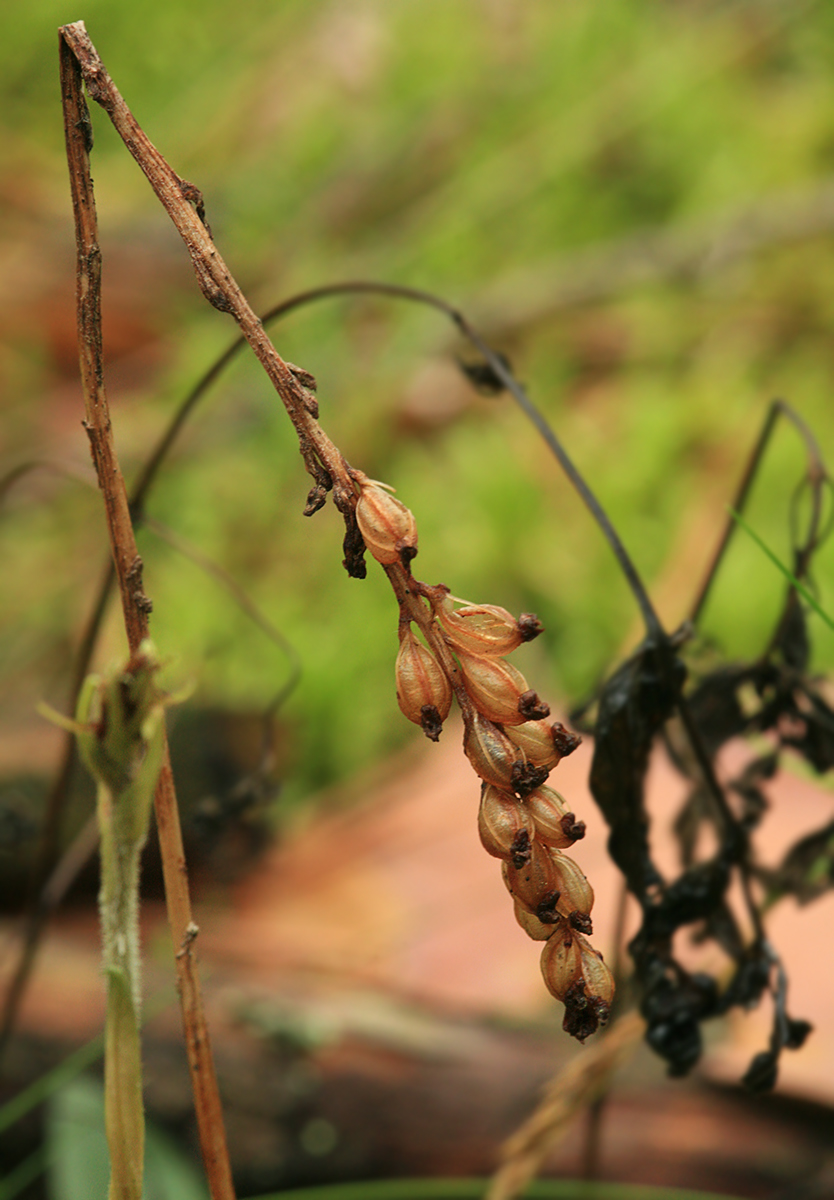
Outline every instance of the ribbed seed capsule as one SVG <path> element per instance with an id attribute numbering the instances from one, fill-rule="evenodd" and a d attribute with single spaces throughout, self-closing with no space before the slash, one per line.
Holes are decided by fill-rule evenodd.
<path id="1" fill-rule="evenodd" d="M 437 616 L 443 630 L 454 649 L 481 656 L 502 656 L 511 652 L 524 642 L 533 639 L 542 628 L 536 617 L 527 613 L 518 621 L 504 607 L 489 605 L 466 605 L 456 610 L 451 599 L 447 598 L 438 606 Z"/>
<path id="2" fill-rule="evenodd" d="M 551 863 L 551 872 L 560 895 L 555 907 L 557 912 L 568 920 L 571 927 L 582 933 L 589 934 L 593 931 L 590 916 L 594 901 L 593 889 L 584 874 L 573 860 L 556 849 L 547 850 Z"/>
<path id="3" fill-rule="evenodd" d="M 513 769 L 518 763 L 521 768 L 525 765 L 524 755 L 501 730 L 476 711 L 471 721 L 467 722 L 463 742 L 464 751 L 476 772 L 484 782 L 502 789 L 513 788 Z"/>
<path id="4" fill-rule="evenodd" d="M 464 686 L 478 711 L 491 721 L 504 725 L 518 725 L 524 723 L 525 717 L 519 710 L 519 702 L 522 696 L 529 691 L 527 681 L 515 667 L 501 658 L 489 658 L 457 650 Z"/>
<path id="5" fill-rule="evenodd" d="M 534 914 L 529 911 L 514 897 L 514 913 L 518 923 L 531 939 L 539 941 L 546 941 L 558 929 L 558 923 L 544 923 Z"/>
<path id="6" fill-rule="evenodd" d="M 415 518 L 409 509 L 381 485 L 358 471 L 354 471 L 354 477 L 360 488 L 360 494 L 356 506 L 356 520 L 368 549 L 375 559 L 386 566 L 399 562 L 406 566 L 416 555 L 418 538 Z"/>
<path id="7" fill-rule="evenodd" d="M 602 954 L 591 946 L 587 939 L 580 934 L 577 935 L 581 958 L 581 972 L 587 995 L 601 1002 L 607 1007 L 610 1007 L 615 991 L 613 975 L 605 963 Z"/>
<path id="8" fill-rule="evenodd" d="M 523 752 L 528 761 L 538 766 L 551 769 L 557 765 L 561 756 L 555 745 L 551 728 L 544 720 L 528 721 L 520 725 L 514 725 L 508 732 L 508 736 Z"/>
<path id="9" fill-rule="evenodd" d="M 560 875 L 549 852 L 539 843 L 534 840 L 529 846 L 530 852 L 526 862 L 516 864 L 506 860 L 502 865 L 502 874 L 509 891 L 520 904 L 534 914 L 545 924 L 556 922 L 558 912 L 561 916 L 560 901 Z"/>
<path id="10" fill-rule="evenodd" d="M 409 626 L 405 626 L 401 636 L 401 642 L 395 665 L 397 699 L 402 712 L 408 719 L 422 726 L 428 734 L 426 709 L 430 707 L 436 712 L 438 724 L 448 716 L 452 700 L 452 690 L 449 681 L 432 653 L 417 639 Z"/>
<path id="11" fill-rule="evenodd" d="M 478 817 L 478 826 L 480 838 L 485 850 L 492 856 L 505 859 L 520 859 L 528 854 L 533 832 L 532 822 L 525 806 L 512 792 L 500 789 L 492 785 L 483 785 Z"/>
<path id="12" fill-rule="evenodd" d="M 581 977 L 581 952 L 577 934 L 564 923 L 560 923 L 556 930 L 546 943 L 542 953 L 540 962 L 543 978 L 550 993 L 558 1000 L 563 1001 L 569 990 Z"/>
<path id="13" fill-rule="evenodd" d="M 585 836 L 585 823 L 577 821 L 575 815 L 569 811 L 563 797 L 551 788 L 543 786 L 530 793 L 525 800 L 525 804 L 534 826 L 536 839 L 553 848 L 561 849 L 569 847 Z"/>

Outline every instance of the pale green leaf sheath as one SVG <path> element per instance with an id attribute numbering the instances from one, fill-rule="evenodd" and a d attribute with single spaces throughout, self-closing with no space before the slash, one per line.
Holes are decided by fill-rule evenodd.
<path id="1" fill-rule="evenodd" d="M 79 699 L 77 734 L 81 756 L 97 782 L 97 808 L 101 842 L 101 884 L 99 897 L 103 951 L 103 968 L 107 985 L 107 1010 L 105 1036 L 105 1119 L 111 1163 L 110 1200 L 141 1200 L 144 1145 L 140 1036 L 140 957 L 138 924 L 139 868 L 141 851 L 146 839 L 155 787 L 163 755 L 163 720 L 166 698 L 154 682 L 159 665 L 152 643 L 145 641 L 124 668 L 116 669 L 104 677 L 89 676 Z"/>

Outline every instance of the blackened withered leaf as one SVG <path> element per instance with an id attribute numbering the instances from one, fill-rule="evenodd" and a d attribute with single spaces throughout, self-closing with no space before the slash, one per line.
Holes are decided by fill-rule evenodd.
<path id="1" fill-rule="evenodd" d="M 804 702 L 800 716 L 804 723 L 804 733 L 800 736 L 783 736 L 782 740 L 783 744 L 797 750 L 819 774 L 823 774 L 834 766 L 834 713 L 820 694 L 806 685 L 799 690 L 801 698 Z"/>
<path id="2" fill-rule="evenodd" d="M 469 364 L 458 359 L 458 364 L 462 372 L 477 391 L 486 396 L 497 396 L 506 390 L 506 386 L 489 362 L 484 361 Z M 508 372 L 512 373 L 512 369 L 509 359 L 500 351 L 495 355 Z"/>
<path id="3" fill-rule="evenodd" d="M 770 959 L 760 944 L 754 942 L 736 959 L 737 967 L 727 987 L 720 998 L 720 1012 L 726 1012 L 732 1007 L 738 1006 L 750 1010 L 758 1004 L 770 978 L 771 964 Z"/>
<path id="4" fill-rule="evenodd" d="M 801 1048 L 808 1036 L 813 1030 L 812 1024 L 806 1020 L 800 1019 L 787 1018 L 786 1025 L 785 1047 L 792 1050 Z"/>
<path id="5" fill-rule="evenodd" d="M 752 829 L 760 820 L 768 806 L 767 798 L 759 785 L 763 781 L 772 779 L 778 768 L 779 762 L 778 753 L 771 753 L 755 759 L 746 765 L 740 776 L 730 782 L 728 786 L 743 799 L 742 820 L 748 830 Z"/>
<path id="6" fill-rule="evenodd" d="M 709 916 L 720 904 L 728 884 L 730 865 L 721 855 L 690 867 L 665 889 L 660 901 L 644 909 L 644 935 L 651 940 L 668 938 L 681 926 Z"/>
<path id="7" fill-rule="evenodd" d="M 823 894 L 834 885 L 834 821 L 797 841 L 787 852 L 781 864 L 771 873 L 767 873 L 767 881 L 779 892 L 792 894 L 802 903 L 807 903 Z"/>
<path id="8" fill-rule="evenodd" d="M 650 859 L 648 840 L 648 819 L 644 805 L 644 781 L 653 739 L 673 711 L 685 678 L 685 667 L 668 644 L 647 639 L 605 684 L 599 700 L 590 781 L 591 790 L 610 827 L 609 852 L 626 877 L 631 890 L 641 899 L 649 886 L 659 882 L 659 876 Z"/>
<path id="9" fill-rule="evenodd" d="M 764 684 L 763 674 L 769 676 L 774 673 L 768 665 L 764 670 L 758 665 L 752 666 L 734 664 L 718 668 L 703 678 L 688 696 L 689 708 L 707 751 L 712 756 L 727 741 L 748 731 L 751 724 L 751 716 L 743 710 L 740 698 L 740 690 L 746 684 L 751 684 L 758 689 Z"/>
<path id="10" fill-rule="evenodd" d="M 775 1084 L 778 1072 L 778 1054 L 772 1050 L 758 1053 L 753 1059 L 742 1080 L 742 1084 L 752 1092 L 759 1093 L 771 1090 Z"/>
<path id="11" fill-rule="evenodd" d="M 779 650 L 787 666 L 799 672 L 804 672 L 807 668 L 810 655 L 810 645 L 807 628 L 806 615 L 795 591 L 791 589 L 788 594 L 783 614 L 779 626 L 774 648 Z"/>
<path id="12" fill-rule="evenodd" d="M 686 868 L 694 862 L 695 850 L 702 823 L 708 816 L 712 808 L 710 795 L 704 784 L 697 784 L 689 793 L 674 821 L 673 831 L 678 840 L 682 863 Z"/>

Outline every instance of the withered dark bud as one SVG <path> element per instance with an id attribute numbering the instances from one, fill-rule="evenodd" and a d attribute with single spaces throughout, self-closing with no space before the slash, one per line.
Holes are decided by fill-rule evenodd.
<path id="1" fill-rule="evenodd" d="M 545 721 L 529 721 L 522 724 L 513 726 L 507 731 L 507 735 L 523 752 L 526 759 L 537 766 L 544 767 L 549 770 L 556 766 L 562 757 L 554 744 L 552 731 Z"/>
<path id="2" fill-rule="evenodd" d="M 361 472 L 353 471 L 354 477 L 361 491 L 356 506 L 356 519 L 367 547 L 374 558 L 385 566 L 400 562 L 406 566 L 416 556 L 418 539 L 415 519 L 411 511 L 382 485 L 370 479 Z"/>
<path id="3" fill-rule="evenodd" d="M 560 722 L 554 722 L 551 726 L 552 736 L 555 748 L 561 758 L 567 757 L 576 750 L 582 741 L 581 735 L 568 731 Z"/>
<path id="4" fill-rule="evenodd" d="M 565 801 L 559 793 L 548 787 L 539 787 L 528 795 L 525 803 L 535 829 L 536 838 L 549 846 L 559 849 L 567 848 L 585 834 L 584 823 L 576 821 L 573 813 L 569 812 Z"/>
<path id="5" fill-rule="evenodd" d="M 591 918 L 588 914 L 575 911 L 571 911 L 568 917 L 568 923 L 573 929 L 586 935 L 593 934 L 593 926 Z"/>
<path id="6" fill-rule="evenodd" d="M 553 891 L 545 895 L 536 907 L 535 915 L 543 922 L 555 924 L 560 918 L 558 911 L 558 905 L 561 895 L 559 891 Z"/>
<path id="7" fill-rule="evenodd" d="M 511 787 L 519 796 L 524 797 L 544 783 L 549 775 L 549 770 L 545 767 L 541 767 L 527 761 L 514 763 L 511 776 Z"/>
<path id="8" fill-rule="evenodd" d="M 431 651 L 418 641 L 408 624 L 401 627 L 401 642 L 395 665 L 397 699 L 402 712 L 408 719 L 421 726 L 432 740 L 437 740 L 442 722 L 447 717 L 451 707 L 452 691 L 450 683 Z"/>
<path id="9" fill-rule="evenodd" d="M 476 711 L 471 720 L 466 723 L 463 744 L 464 751 L 474 769 L 483 781 L 503 790 L 512 788 L 513 772 L 517 763 L 524 765 L 523 755 L 502 730 Z"/>
<path id="10" fill-rule="evenodd" d="M 483 785 L 478 817 L 479 835 L 485 850 L 492 856 L 505 859 L 518 856 L 523 852 L 528 855 L 532 830 L 532 822 L 524 805 L 512 792 L 500 789 L 492 785 Z"/>
<path id="11" fill-rule="evenodd" d="M 571 843 L 583 839 L 586 833 L 586 825 L 584 821 L 577 820 L 574 813 L 568 812 L 562 820 L 562 827 L 566 835 L 570 840 Z"/>
<path id="12" fill-rule="evenodd" d="M 526 719 L 519 709 L 522 696 L 529 693 L 527 682 L 518 670 L 503 658 L 474 655 L 458 649 L 457 654 L 465 689 L 479 712 L 493 722 L 504 725 L 521 725 Z"/>
<path id="13" fill-rule="evenodd" d="M 445 635 L 454 650 L 484 657 L 499 657 L 510 653 L 520 645 L 524 639 L 515 618 L 503 607 L 490 605 L 468 605 L 455 609 L 451 597 L 447 597 L 437 608 L 437 617 Z"/>
<path id="14" fill-rule="evenodd" d="M 606 1024 L 611 1010 L 606 1003 L 594 997 L 588 997 L 583 980 L 578 980 L 570 986 L 564 996 L 565 1012 L 562 1029 L 582 1043 L 602 1026 Z"/>
<path id="15" fill-rule="evenodd" d="M 529 642 L 538 636 L 544 631 L 544 627 L 537 616 L 531 613 L 523 613 L 518 619 L 517 624 L 522 642 Z"/>
<path id="16" fill-rule="evenodd" d="M 534 690 L 530 689 L 521 695 L 518 702 L 518 711 L 523 721 L 542 720 L 550 715 L 550 707 L 546 702 L 542 701 Z"/>
<path id="17" fill-rule="evenodd" d="M 422 705 L 420 723 L 426 737 L 435 742 L 439 741 L 440 734 L 442 731 L 442 719 L 436 707 L 430 704 Z"/>
<path id="18" fill-rule="evenodd" d="M 581 966 L 581 955 L 578 940 L 579 935 L 570 930 L 566 923 L 560 922 L 555 931 L 545 944 L 541 957 L 540 963 L 544 981 L 549 991 L 557 1000 L 564 1001 L 569 991 L 580 978 Z"/>

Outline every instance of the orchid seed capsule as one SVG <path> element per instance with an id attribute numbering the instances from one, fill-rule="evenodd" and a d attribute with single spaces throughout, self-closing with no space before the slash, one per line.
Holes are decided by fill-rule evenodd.
<path id="1" fill-rule="evenodd" d="M 582 961 L 578 935 L 564 923 L 560 923 L 545 945 L 541 957 L 540 963 L 543 977 L 548 990 L 557 1000 L 564 1001 L 566 994 L 581 976 Z"/>
<path id="2" fill-rule="evenodd" d="M 577 933 L 577 940 L 580 948 L 581 964 L 581 973 L 584 981 L 587 994 L 607 1007 L 611 1005 L 615 989 L 613 975 L 604 961 L 601 953 L 592 947 L 585 937 Z"/>
<path id="3" fill-rule="evenodd" d="M 499 657 L 510 653 L 525 641 L 531 640 L 543 628 L 536 617 L 531 614 L 524 614 L 518 621 L 503 607 L 491 605 L 467 605 L 455 610 L 451 598 L 447 598 L 438 606 L 437 617 L 447 638 L 454 649 L 481 656 Z"/>
<path id="4" fill-rule="evenodd" d="M 585 875 L 571 858 L 554 849 L 548 849 L 547 853 L 551 863 L 551 875 L 560 894 L 556 907 L 557 912 L 568 920 L 572 927 L 582 933 L 592 933 L 590 914 L 594 901 L 593 890 Z"/>
<path id="5" fill-rule="evenodd" d="M 513 769 L 518 763 L 522 768 L 525 764 L 524 755 L 499 728 L 476 711 L 471 720 L 467 721 L 463 741 L 464 752 L 478 775 L 486 784 L 492 784 L 500 789 L 513 788 Z"/>
<path id="6" fill-rule="evenodd" d="M 522 696 L 529 691 L 527 682 L 519 671 L 504 659 L 484 657 L 457 650 L 464 686 L 474 705 L 489 720 L 502 725 L 520 725 L 526 719 L 519 710 L 519 703 Z"/>
<path id="7" fill-rule="evenodd" d="M 380 484 L 371 480 L 361 472 L 353 471 L 354 477 L 360 489 L 360 493 L 356 506 L 356 520 L 367 547 L 374 558 L 385 566 L 401 562 L 405 567 L 416 556 L 418 539 L 415 518 L 407 507 Z"/>
<path id="8" fill-rule="evenodd" d="M 439 733 L 438 725 L 449 715 L 452 699 L 452 689 L 447 677 L 432 653 L 416 638 L 409 625 L 404 625 L 401 629 L 401 642 L 395 665 L 397 699 L 402 712 L 411 721 L 422 726 L 430 737 L 430 727 L 434 732 L 433 740 L 437 740 Z M 428 718 L 436 714 L 436 722 L 431 724 Z M 426 709 L 431 709 L 432 713 L 427 714 Z"/>
<path id="9" fill-rule="evenodd" d="M 566 802 L 560 794 L 549 787 L 543 786 L 530 793 L 526 798 L 525 805 L 533 823 L 537 840 L 553 848 L 562 849 L 569 847 L 585 835 L 585 823 L 577 820 L 575 815 L 568 810 Z"/>
<path id="10" fill-rule="evenodd" d="M 507 735 L 523 752 L 528 761 L 549 770 L 556 766 L 560 760 L 561 756 L 554 743 L 552 731 L 545 721 L 539 720 L 512 726 L 508 731 Z"/>
<path id="11" fill-rule="evenodd" d="M 521 904 L 545 923 L 554 923 L 561 912 L 560 874 L 548 850 L 535 840 L 529 846 L 530 853 L 526 861 L 517 865 L 511 860 L 506 865 L 505 881 L 511 893 Z"/>
<path id="12" fill-rule="evenodd" d="M 478 817 L 478 826 L 481 843 L 488 854 L 498 858 L 519 860 L 528 853 L 533 834 L 533 825 L 525 805 L 511 792 L 488 784 L 483 785 Z"/>

